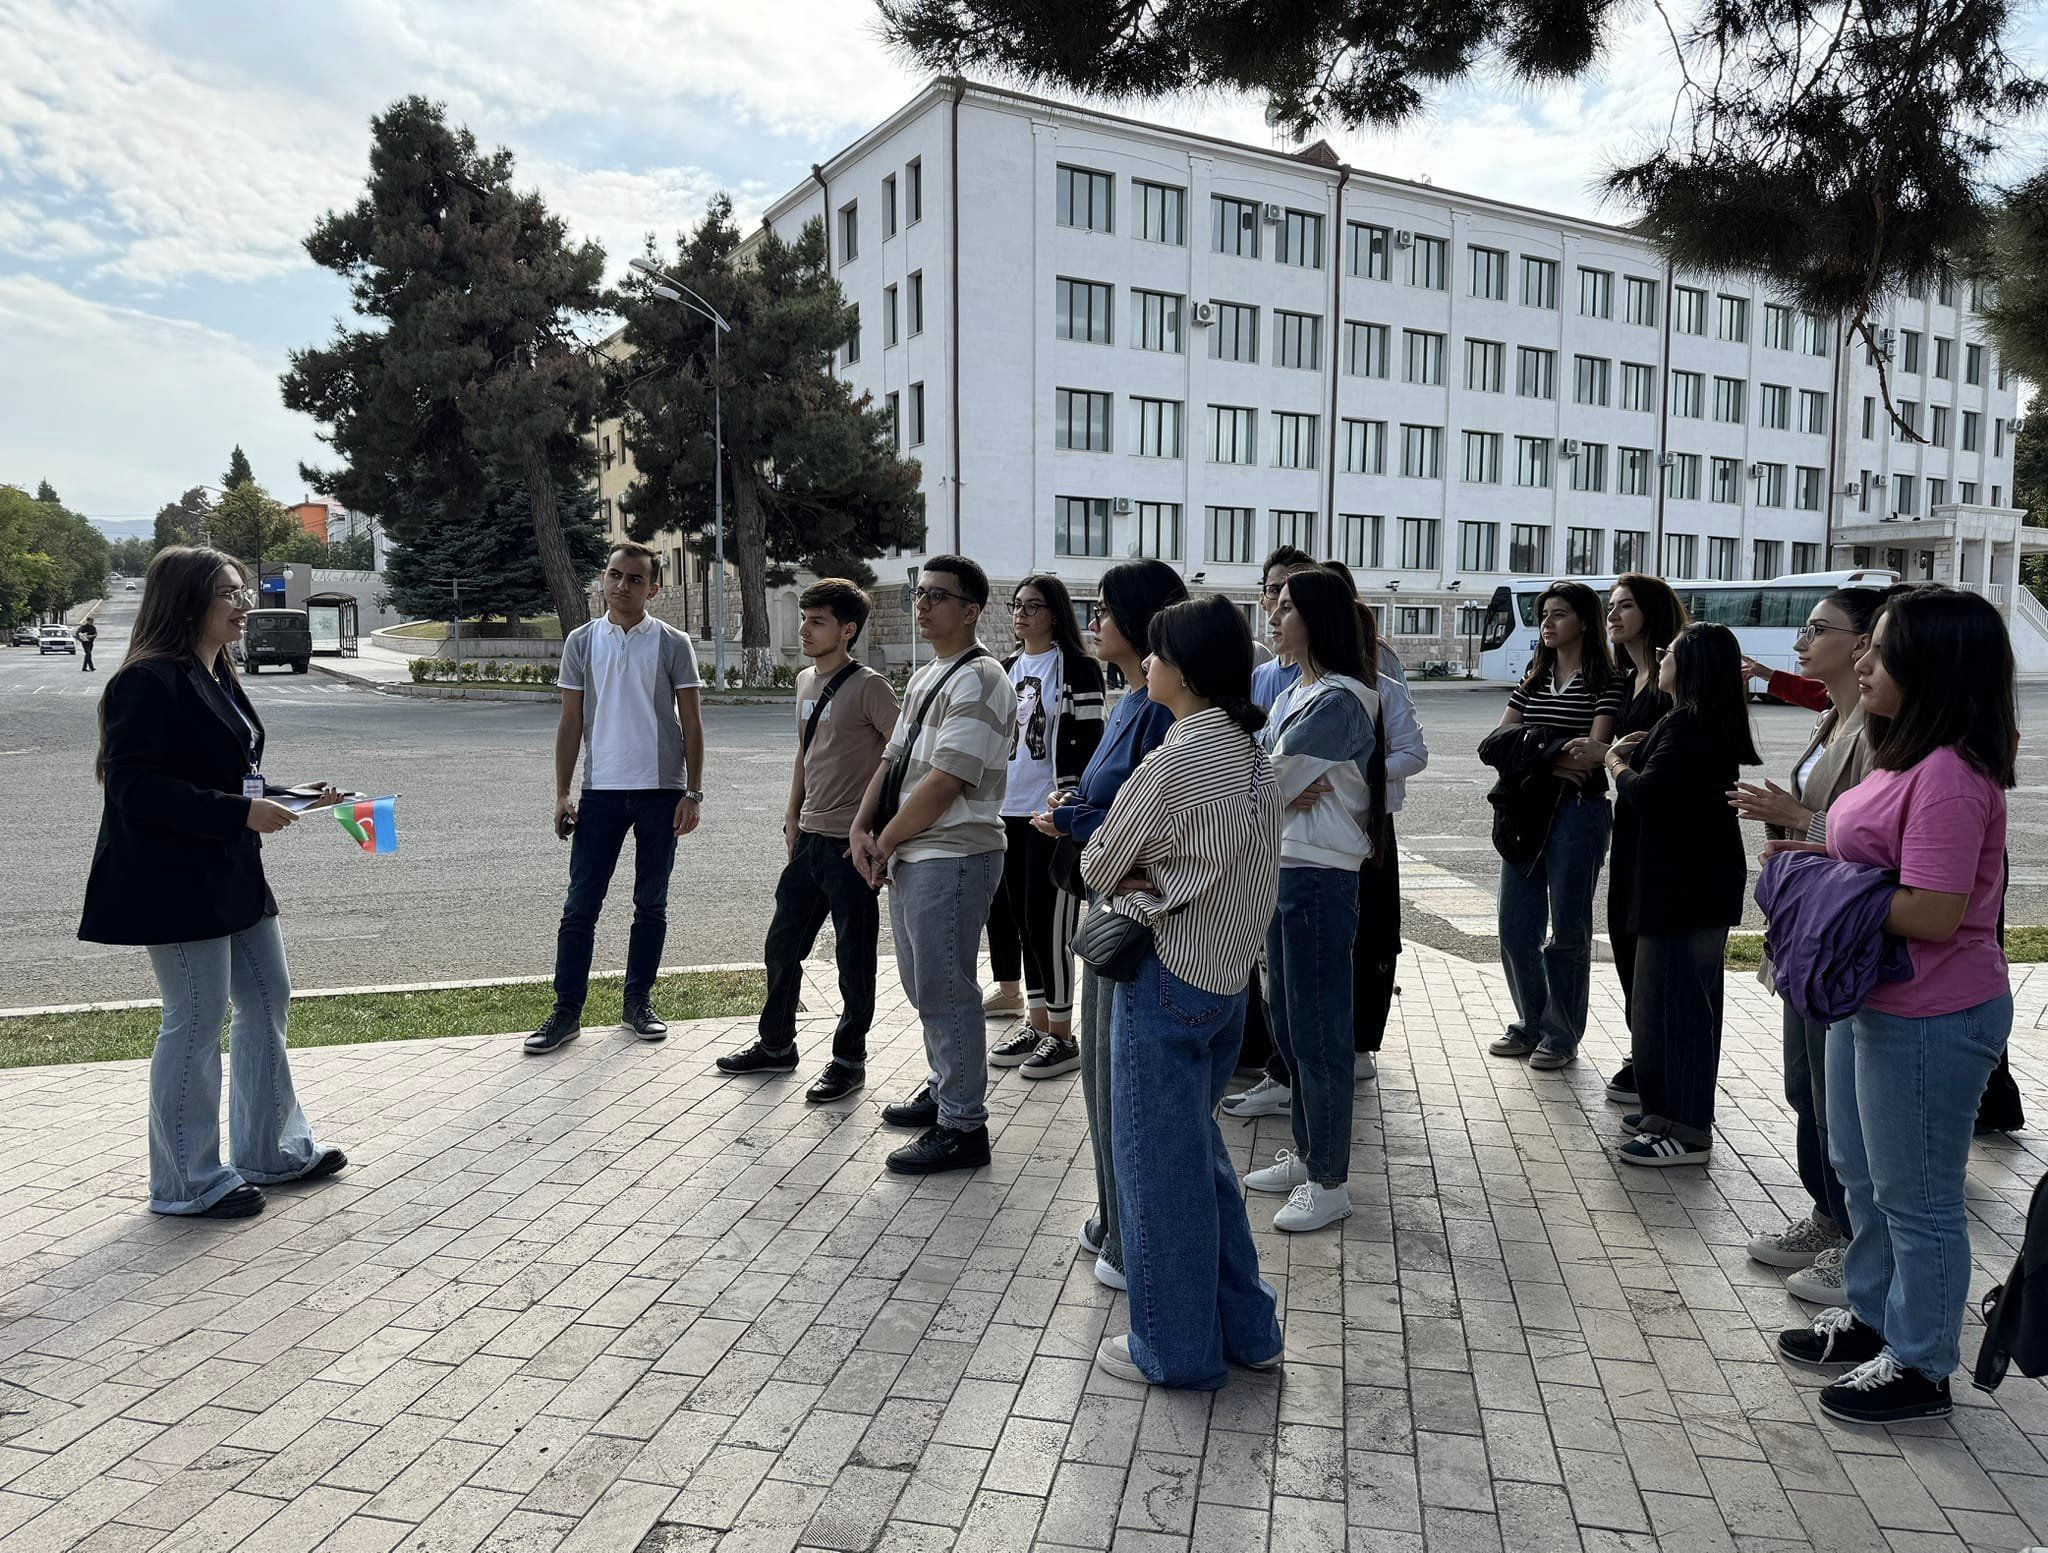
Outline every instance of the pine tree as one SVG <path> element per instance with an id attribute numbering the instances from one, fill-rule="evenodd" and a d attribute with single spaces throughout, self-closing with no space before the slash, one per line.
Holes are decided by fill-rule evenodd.
<path id="1" fill-rule="evenodd" d="M 496 483 L 482 503 L 441 513 L 416 526 L 417 538 L 390 551 L 385 574 L 389 595 L 402 612 L 434 618 L 449 617 L 455 598 L 452 579 L 461 579 L 461 611 L 466 618 L 499 616 L 511 621 L 548 612 L 553 606 L 548 583 L 525 521 L 531 510 L 530 496 L 515 478 Z M 604 557 L 604 536 L 597 524 L 595 491 L 571 469 L 557 471 L 564 537 L 572 562 L 583 575 L 596 571 Z"/>
<path id="2" fill-rule="evenodd" d="M 242 485 L 254 482 L 253 470 L 242 448 L 238 444 L 233 448 L 228 468 L 221 478 L 220 486 L 223 491 L 231 491 Z"/>
<path id="3" fill-rule="evenodd" d="M 34 499 L 39 503 L 62 505 L 57 492 L 46 479 L 39 483 Z"/>
<path id="4" fill-rule="evenodd" d="M 154 522 L 153 551 L 180 545 L 195 545 L 205 542 L 211 503 L 203 487 L 193 487 L 184 492 L 178 500 L 159 509 Z"/>

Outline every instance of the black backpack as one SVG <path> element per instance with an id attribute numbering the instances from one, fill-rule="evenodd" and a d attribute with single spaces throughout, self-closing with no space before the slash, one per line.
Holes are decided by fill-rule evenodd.
<path id="1" fill-rule="evenodd" d="M 2021 1252 L 2005 1282 L 1989 1290 L 1979 1306 L 1987 1328 L 1973 1372 L 1974 1385 L 1989 1392 L 1997 1387 L 2014 1362 L 2025 1377 L 2048 1375 L 2048 1269 L 2048 1191 L 2048 1176 L 2044 1176 L 2032 1194 Z"/>

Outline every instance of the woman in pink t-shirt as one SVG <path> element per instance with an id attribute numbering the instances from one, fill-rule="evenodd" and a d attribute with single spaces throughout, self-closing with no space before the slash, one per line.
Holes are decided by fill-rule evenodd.
<path id="1" fill-rule="evenodd" d="M 2013 659 L 2004 621 L 1983 597 L 1940 586 L 1904 591 L 1888 603 L 1856 668 L 1872 753 L 1870 774 L 1829 809 L 1825 850 L 1832 857 L 1896 871 L 1900 881 L 1885 927 L 1906 941 L 1914 971 L 1911 981 L 1880 983 L 1860 1010 L 1830 1028 L 1825 1058 L 1830 1149 L 1847 1197 L 1853 1235 L 1843 1264 L 1849 1309 L 1826 1311 L 1812 1328 L 1782 1333 L 1779 1349 L 1801 1363 L 1857 1365 L 1820 1395 L 1823 1411 L 1847 1422 L 1883 1423 L 1950 1413 L 1948 1375 L 1957 1368 L 1971 1258 L 1963 1189 L 1977 1104 L 2011 1030 L 2009 973 L 1997 938 L 2007 821 L 2005 790 L 2014 784 L 2017 740 Z M 1767 851 L 1803 845 L 1772 841 Z"/>

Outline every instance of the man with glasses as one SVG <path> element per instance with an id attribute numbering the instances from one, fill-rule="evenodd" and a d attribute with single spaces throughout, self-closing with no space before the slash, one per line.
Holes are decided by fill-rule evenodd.
<path id="1" fill-rule="evenodd" d="M 558 933 L 553 1010 L 524 1044 L 528 1054 L 550 1052 L 579 1036 L 597 923 L 627 833 L 635 838 L 634 906 L 624 989 L 624 1024 L 645 1042 L 665 1040 L 668 1027 L 652 1007 L 652 992 L 665 941 L 667 893 L 678 838 L 697 828 L 703 796 L 704 749 L 697 664 L 688 635 L 647 613 L 647 605 L 660 591 L 658 557 L 644 545 L 628 542 L 612 549 L 601 580 L 606 613 L 571 632 L 564 642 L 559 677 L 562 702 L 555 743 L 555 834 L 572 842 L 569 889 Z M 584 786 L 574 802 L 570 791 L 580 749 L 584 758 Z"/>
<path id="2" fill-rule="evenodd" d="M 1287 578 L 1297 572 L 1315 569 L 1318 563 L 1308 553 L 1292 545 L 1280 545 L 1269 554 L 1262 569 L 1262 582 L 1259 602 L 1270 632 Z M 1281 693 L 1299 679 L 1301 666 L 1276 653 L 1270 660 L 1259 664 L 1253 674 L 1252 700 L 1269 713 Z"/>
<path id="3" fill-rule="evenodd" d="M 881 765 L 868 785 L 849 837 L 853 862 L 876 889 L 889 882 L 891 925 L 902 983 L 923 1024 L 928 1080 L 909 1100 L 883 1108 L 885 1123 L 922 1129 L 919 1138 L 888 1156 L 888 1169 L 905 1175 L 974 1168 L 988 1164 L 985 1027 L 977 963 L 981 930 L 1003 870 L 1006 836 L 1001 813 L 1016 726 L 1017 696 L 1000 662 L 977 643 L 977 625 L 990 596 L 988 576 L 972 559 L 944 554 L 926 561 L 914 596 L 917 628 L 934 657 L 913 676 Z M 897 796 L 891 813 L 882 812 L 885 788 Z"/>

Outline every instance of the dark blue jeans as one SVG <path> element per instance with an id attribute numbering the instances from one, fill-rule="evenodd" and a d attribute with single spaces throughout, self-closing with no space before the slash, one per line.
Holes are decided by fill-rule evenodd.
<path id="1" fill-rule="evenodd" d="M 1588 1018 L 1594 897 L 1611 830 L 1611 812 L 1606 795 L 1568 794 L 1558 807 L 1544 853 L 1532 875 L 1503 862 L 1499 887 L 1499 942 L 1504 969 L 1518 1017 L 1509 1032 L 1555 1052 L 1576 1053 Z"/>
<path id="2" fill-rule="evenodd" d="M 572 837 L 569 890 L 559 929 L 554 980 L 555 1005 L 562 1011 L 580 1015 L 587 993 L 596 925 L 627 834 L 635 838 L 634 904 L 624 990 L 627 1003 L 650 996 L 665 943 L 667 893 L 676 850 L 674 815 L 682 794 L 674 789 L 614 790 L 583 789 L 579 797 L 577 822 Z"/>
<path id="3" fill-rule="evenodd" d="M 1214 1390 L 1227 1382 L 1227 1362 L 1257 1363 L 1272 1358 L 1282 1346 L 1273 1290 L 1261 1280 L 1241 1188 L 1213 1114 L 1227 1087 L 1241 1042 L 1246 994 L 1212 994 L 1176 978 L 1148 953 L 1135 980 L 1115 985 L 1111 1048 L 1114 1167 L 1131 1322 L 1131 1359 L 1156 1384 Z"/>
<path id="4" fill-rule="evenodd" d="M 1830 1158 L 1826 1095 L 1826 1062 L 1827 1024 L 1807 1020 L 1788 1003 L 1783 1011 L 1784 1088 L 1796 1118 L 1796 1156 L 1798 1173 L 1819 1214 L 1827 1218 L 1842 1235 L 1849 1234 L 1850 1223 L 1844 1190 Z"/>
<path id="5" fill-rule="evenodd" d="M 1269 1009 L 1274 1045 L 1292 1076 L 1291 1121 L 1296 1152 L 1317 1184 L 1336 1185 L 1348 1180 L 1354 1087 L 1352 954 L 1359 923 L 1359 875 L 1349 869 L 1285 866 L 1279 870 L 1276 908 L 1266 938 Z"/>
<path id="6" fill-rule="evenodd" d="M 763 1045 L 775 1051 L 794 1050 L 796 1017 L 802 986 L 802 964 L 828 915 L 834 924 L 836 962 L 842 1010 L 833 1039 L 833 1058 L 849 1067 L 862 1068 L 875 1007 L 879 919 L 878 896 L 851 863 L 846 839 L 801 833 L 777 884 L 774 913 L 764 946 L 768 988 L 758 1028 Z"/>

